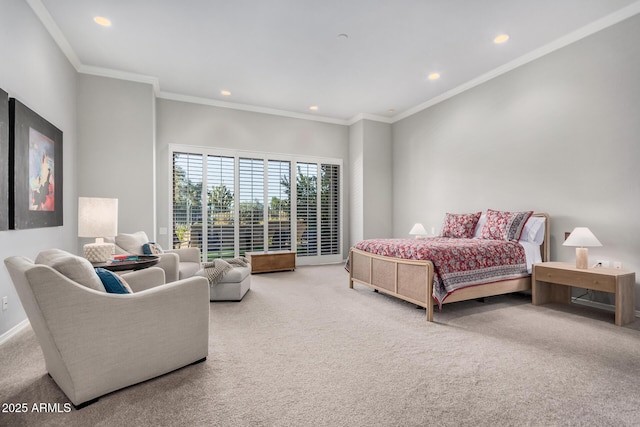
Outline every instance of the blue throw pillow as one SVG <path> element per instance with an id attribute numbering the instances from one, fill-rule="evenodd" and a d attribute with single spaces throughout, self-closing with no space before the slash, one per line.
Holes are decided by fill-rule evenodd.
<path id="1" fill-rule="evenodd" d="M 131 293 L 130 289 L 124 280 L 120 277 L 114 273 L 105 269 L 101 268 L 96 268 L 95 270 L 103 285 L 108 293 L 125 294 Z"/>

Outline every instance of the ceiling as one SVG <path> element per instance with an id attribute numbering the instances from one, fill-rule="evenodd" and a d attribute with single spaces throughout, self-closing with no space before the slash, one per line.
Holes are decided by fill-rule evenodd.
<path id="1" fill-rule="evenodd" d="M 26 0 L 79 72 L 150 82 L 160 97 L 346 124 L 360 117 L 392 122 L 558 48 L 640 12 L 640 1 L 630 0 L 207 0 Z M 102 27 L 93 22 L 94 16 L 104 16 L 112 22 L 111 27 Z M 504 32 L 511 37 L 505 44 L 494 44 L 493 38 Z M 435 71 L 442 76 L 433 82 L 426 77 Z M 222 90 L 230 91 L 231 95 L 221 95 Z"/>

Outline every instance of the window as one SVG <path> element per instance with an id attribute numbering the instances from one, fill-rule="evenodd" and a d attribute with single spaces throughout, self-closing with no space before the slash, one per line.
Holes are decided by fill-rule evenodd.
<path id="1" fill-rule="evenodd" d="M 318 160 L 285 155 L 238 152 L 224 150 L 172 147 L 173 168 L 172 203 L 171 211 L 173 238 L 173 247 L 200 247 L 204 260 L 242 256 L 248 251 L 275 250 L 293 250 L 297 252 L 298 264 L 310 264 L 318 262 L 342 262 L 341 235 L 341 160 Z"/>
<path id="2" fill-rule="evenodd" d="M 321 249 L 321 255 L 335 254 L 340 252 L 340 245 L 341 243 L 340 234 L 340 171 L 338 165 L 328 164 L 322 164 L 321 167 L 321 234 L 322 238 Z"/>
<path id="3" fill-rule="evenodd" d="M 318 216 L 317 209 L 317 177 L 318 165 L 314 163 L 298 163 L 296 180 L 297 202 L 297 256 L 308 256 L 317 255 L 317 220 Z"/>
<path id="4" fill-rule="evenodd" d="M 203 155 L 173 152 L 173 248 L 194 247 L 202 248 L 202 195 Z"/>
<path id="5" fill-rule="evenodd" d="M 290 188 L 291 166 L 290 161 L 268 160 L 268 166 L 268 246 L 269 250 L 291 250 L 291 207 Z"/>
<path id="6" fill-rule="evenodd" d="M 231 157 L 213 156 L 209 155 L 207 159 L 207 237 L 207 261 L 217 258 L 233 258 L 235 254 L 235 184 L 234 180 L 235 172 L 235 159 Z"/>
<path id="7" fill-rule="evenodd" d="M 260 159 L 239 158 L 239 218 L 240 222 L 239 233 L 239 252 L 242 257 L 246 251 L 253 251 L 264 250 L 264 186 L 264 161 Z"/>

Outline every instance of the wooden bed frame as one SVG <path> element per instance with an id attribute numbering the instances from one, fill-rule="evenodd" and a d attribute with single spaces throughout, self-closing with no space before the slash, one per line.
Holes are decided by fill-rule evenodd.
<path id="1" fill-rule="evenodd" d="M 434 307 L 437 304 L 433 298 L 433 275 L 434 267 L 432 262 L 427 260 L 408 260 L 372 254 L 361 250 L 352 248 L 349 255 L 350 276 L 349 281 L 349 287 L 353 289 L 354 283 L 358 283 L 426 308 L 427 321 L 433 322 Z M 444 304 L 527 290 L 531 290 L 531 276 L 528 277 L 496 282 L 459 289 L 447 297 Z M 542 261 L 548 261 L 550 252 L 550 232 L 549 215 L 545 213 L 536 213 L 532 216 L 545 217 L 545 236 L 541 248 Z"/>

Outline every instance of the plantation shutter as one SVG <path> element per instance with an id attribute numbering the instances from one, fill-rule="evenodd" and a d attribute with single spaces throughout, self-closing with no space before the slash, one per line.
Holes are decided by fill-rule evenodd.
<path id="1" fill-rule="evenodd" d="M 297 163 L 297 175 L 296 180 L 297 202 L 296 208 L 297 218 L 297 257 L 313 256 L 317 255 L 318 250 L 317 241 L 318 221 L 317 202 L 317 185 L 318 165 L 315 163 Z"/>
<path id="2" fill-rule="evenodd" d="M 239 252 L 240 256 L 244 256 L 245 252 L 252 251 L 264 250 L 264 191 L 265 187 L 264 176 L 264 161 L 261 159 L 239 158 L 239 163 L 239 225 Z"/>
<path id="3" fill-rule="evenodd" d="M 194 247 L 202 248 L 202 189 L 203 155 L 197 154 L 173 152 L 173 248 Z"/>
<path id="4" fill-rule="evenodd" d="M 291 170 L 291 161 L 268 160 L 268 246 L 269 250 L 291 250 L 291 203 L 290 192 Z"/>
<path id="5" fill-rule="evenodd" d="M 210 261 L 216 258 L 235 258 L 235 159 L 231 157 L 214 156 L 210 155 L 207 158 L 207 202 L 208 212 L 207 231 L 208 235 L 207 244 L 207 255 L 206 259 Z"/>
<path id="6" fill-rule="evenodd" d="M 321 164 L 322 181 L 321 198 L 321 231 L 320 235 L 321 243 L 321 255 L 334 255 L 340 253 L 340 171 L 339 165 L 331 164 Z"/>
<path id="7" fill-rule="evenodd" d="M 204 261 L 242 256 L 248 251 L 277 250 L 295 250 L 300 265 L 342 261 L 341 161 L 329 159 L 322 161 L 311 158 L 286 155 L 250 153 L 225 150 L 196 149 L 197 153 L 189 152 L 189 148 L 172 149 L 172 235 L 171 244 L 172 248 L 196 247 L 200 249 Z"/>

